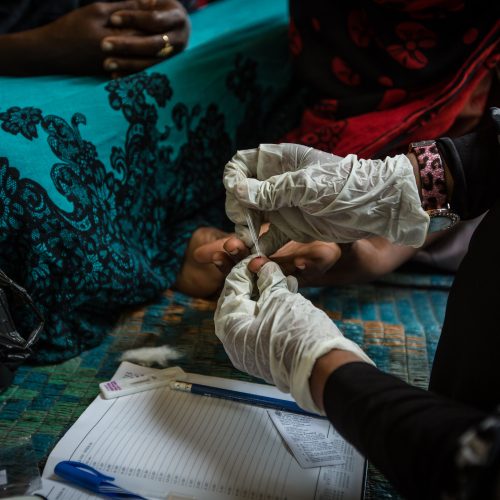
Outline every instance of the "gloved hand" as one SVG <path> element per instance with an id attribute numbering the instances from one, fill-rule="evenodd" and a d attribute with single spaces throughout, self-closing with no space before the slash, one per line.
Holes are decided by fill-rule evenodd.
<path id="1" fill-rule="evenodd" d="M 259 271 L 256 286 L 260 297 L 253 299 L 255 275 L 247 267 L 249 260 L 254 256 L 239 262 L 228 275 L 215 312 L 215 333 L 222 342 L 232 363 L 239 369 L 276 385 L 280 390 L 291 393 L 298 404 L 305 410 L 316 413 L 321 413 L 313 401 L 309 387 L 309 379 L 316 360 L 333 349 L 350 351 L 369 363 L 373 363 L 357 344 L 345 338 L 330 318 L 301 295 L 297 293 L 297 280 L 292 277 L 286 278 L 277 264 L 273 262 L 266 263 Z"/>
<path id="2" fill-rule="evenodd" d="M 249 247 L 252 243 L 246 221 L 246 213 L 249 209 L 255 226 L 259 228 L 264 221 L 271 221 L 270 230 L 258 240 L 262 252 L 269 256 L 290 240 L 305 242 L 316 240 L 346 243 L 375 235 L 382 236 L 395 243 L 418 247 L 424 243 L 430 218 L 422 208 L 411 163 L 404 154 L 382 160 L 363 160 L 354 155 L 349 155 L 344 158 L 296 144 L 264 144 L 256 149 L 239 151 L 225 167 L 224 180 L 226 191 L 226 213 L 236 225 L 236 233 Z"/>

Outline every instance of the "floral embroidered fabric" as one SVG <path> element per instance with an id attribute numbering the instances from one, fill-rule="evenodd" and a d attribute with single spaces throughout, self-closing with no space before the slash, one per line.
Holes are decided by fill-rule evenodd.
<path id="1" fill-rule="evenodd" d="M 28 291 L 45 316 L 46 326 L 35 348 L 36 361 L 51 362 L 65 359 L 98 344 L 125 308 L 150 301 L 173 284 L 181 266 L 187 241 L 198 226 L 210 225 L 231 230 L 224 212 L 224 192 L 221 178 L 224 165 L 238 147 L 253 147 L 259 140 L 266 113 L 280 85 L 286 84 L 287 65 L 276 68 L 275 60 L 286 52 L 286 9 L 276 5 L 261 9 L 260 16 L 247 16 L 248 27 L 259 22 L 266 34 L 262 41 L 250 32 L 234 44 L 234 30 L 246 28 L 233 23 L 232 30 L 210 42 L 203 33 L 203 26 L 211 26 L 224 10 L 231 16 L 231 2 L 204 9 L 193 16 L 193 32 L 199 27 L 199 37 L 188 51 L 145 72 L 107 82 L 94 79 L 54 77 L 23 79 L 2 79 L 5 92 L 0 99 L 0 267 Z M 33 318 L 19 314 L 14 320 L 28 330 Z M 275 80 L 275 88 L 263 82 Z"/>
<path id="2" fill-rule="evenodd" d="M 306 100 L 307 105 L 298 127 L 286 135 L 283 140 L 307 145 L 343 156 L 352 152 L 366 158 L 406 152 L 409 142 L 436 138 L 446 133 L 473 97 L 473 92 L 487 77 L 499 60 L 498 46 L 499 22 L 489 9 L 477 4 L 455 0 L 413 1 L 360 0 L 341 2 L 291 0 L 290 45 L 297 77 L 310 90 Z M 481 95 L 483 110 L 487 95 Z"/>

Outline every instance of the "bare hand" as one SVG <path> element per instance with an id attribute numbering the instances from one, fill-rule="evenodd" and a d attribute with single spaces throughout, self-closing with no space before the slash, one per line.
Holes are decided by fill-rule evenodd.
<path id="1" fill-rule="evenodd" d="M 98 2 L 76 9 L 52 22 L 35 30 L 39 42 L 37 45 L 41 52 L 40 63 L 43 67 L 44 72 L 53 73 L 61 72 L 77 74 L 95 74 L 103 71 L 104 55 L 101 48 L 101 39 L 117 34 L 132 36 L 137 31 L 130 29 L 126 31 L 111 27 L 109 20 L 113 13 L 117 11 L 124 11 L 131 12 L 138 7 L 138 3 L 134 0 L 108 3 Z"/>
<path id="2" fill-rule="evenodd" d="M 338 244 L 332 243 L 314 242 L 307 244 L 289 242 L 269 258 L 279 264 L 283 272 L 287 275 L 292 275 L 297 278 L 300 286 L 315 286 L 322 283 L 330 270 L 334 268 L 341 255 L 341 250 Z M 194 254 L 194 258 L 198 263 L 206 264 L 211 262 L 216 265 L 223 275 L 227 275 L 236 263 L 248 256 L 250 252 L 243 241 L 233 235 L 217 245 L 213 244 L 201 245 Z M 260 259 L 269 260 L 263 257 L 250 262 L 256 262 Z M 249 266 L 253 272 L 259 270 Z"/>
<path id="3" fill-rule="evenodd" d="M 108 56 L 104 62 L 105 69 L 113 72 L 114 76 L 140 71 L 156 63 L 181 51 L 186 47 L 190 32 L 190 24 L 188 14 L 182 5 L 176 0 L 140 0 L 138 9 L 122 9 L 115 12 L 110 16 L 110 21 L 113 26 L 124 30 L 123 32 L 104 38 L 101 45 L 103 52 Z M 139 35 L 132 35 L 125 30 L 141 33 Z"/>

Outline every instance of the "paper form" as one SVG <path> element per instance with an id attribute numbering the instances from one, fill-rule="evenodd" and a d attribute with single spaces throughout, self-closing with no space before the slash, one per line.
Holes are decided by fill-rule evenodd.
<path id="1" fill-rule="evenodd" d="M 172 494 L 210 500 L 234 499 L 291 500 L 338 498 L 358 500 L 362 495 L 365 461 L 343 440 L 340 454 L 348 456 L 342 466 L 302 469 L 284 444 L 265 409 L 224 400 L 175 391 L 165 387 L 110 400 L 96 399 L 61 440 L 50 455 L 43 473 L 44 478 L 55 479 L 53 469 L 60 460 L 76 460 L 84 462 L 107 474 L 115 477 L 119 486 L 150 498 L 165 499 Z M 249 384 L 261 388 L 268 394 L 274 391 L 273 397 L 284 396 L 277 389 L 257 384 Z M 146 373 L 152 369 L 135 367 L 136 374 Z M 76 500 L 91 499 L 92 495 L 83 495 Z M 248 390 L 248 382 L 236 390 Z M 55 493 L 49 499 L 70 497 L 59 496 Z M 205 384 L 213 377 L 201 377 Z M 196 377 L 189 374 L 189 381 L 197 381 Z M 134 370 L 128 362 L 123 368 Z"/>
<path id="2" fill-rule="evenodd" d="M 285 441 L 299 463 L 303 468 L 307 468 L 343 464 L 346 459 L 337 450 L 342 447 L 342 443 L 343 439 L 325 419 L 318 419 L 287 412 L 275 410 L 267 410 L 270 417 L 278 431 Z"/>
<path id="3" fill-rule="evenodd" d="M 102 496 L 93 495 L 86 493 L 82 490 L 72 487 L 67 484 L 44 478 L 42 478 L 42 488 L 35 492 L 51 500 L 102 500 Z"/>

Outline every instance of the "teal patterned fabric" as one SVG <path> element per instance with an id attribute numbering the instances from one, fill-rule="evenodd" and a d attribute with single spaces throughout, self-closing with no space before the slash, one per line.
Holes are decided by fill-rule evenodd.
<path id="1" fill-rule="evenodd" d="M 36 362 L 61 361 L 99 344 L 125 307 L 151 301 L 175 282 L 189 237 L 196 228 L 205 224 L 228 229 L 223 204 L 222 168 L 237 149 L 256 146 L 262 139 L 270 111 L 289 79 L 286 30 L 288 21 L 286 0 L 223 0 L 192 14 L 192 44 L 183 54 L 152 67 L 148 71 L 117 80 L 66 77 L 2 78 L 0 104 L 0 268 L 27 289 L 46 318 L 46 327 L 36 347 Z M 23 314 L 15 320 L 27 330 L 33 318 Z"/>

